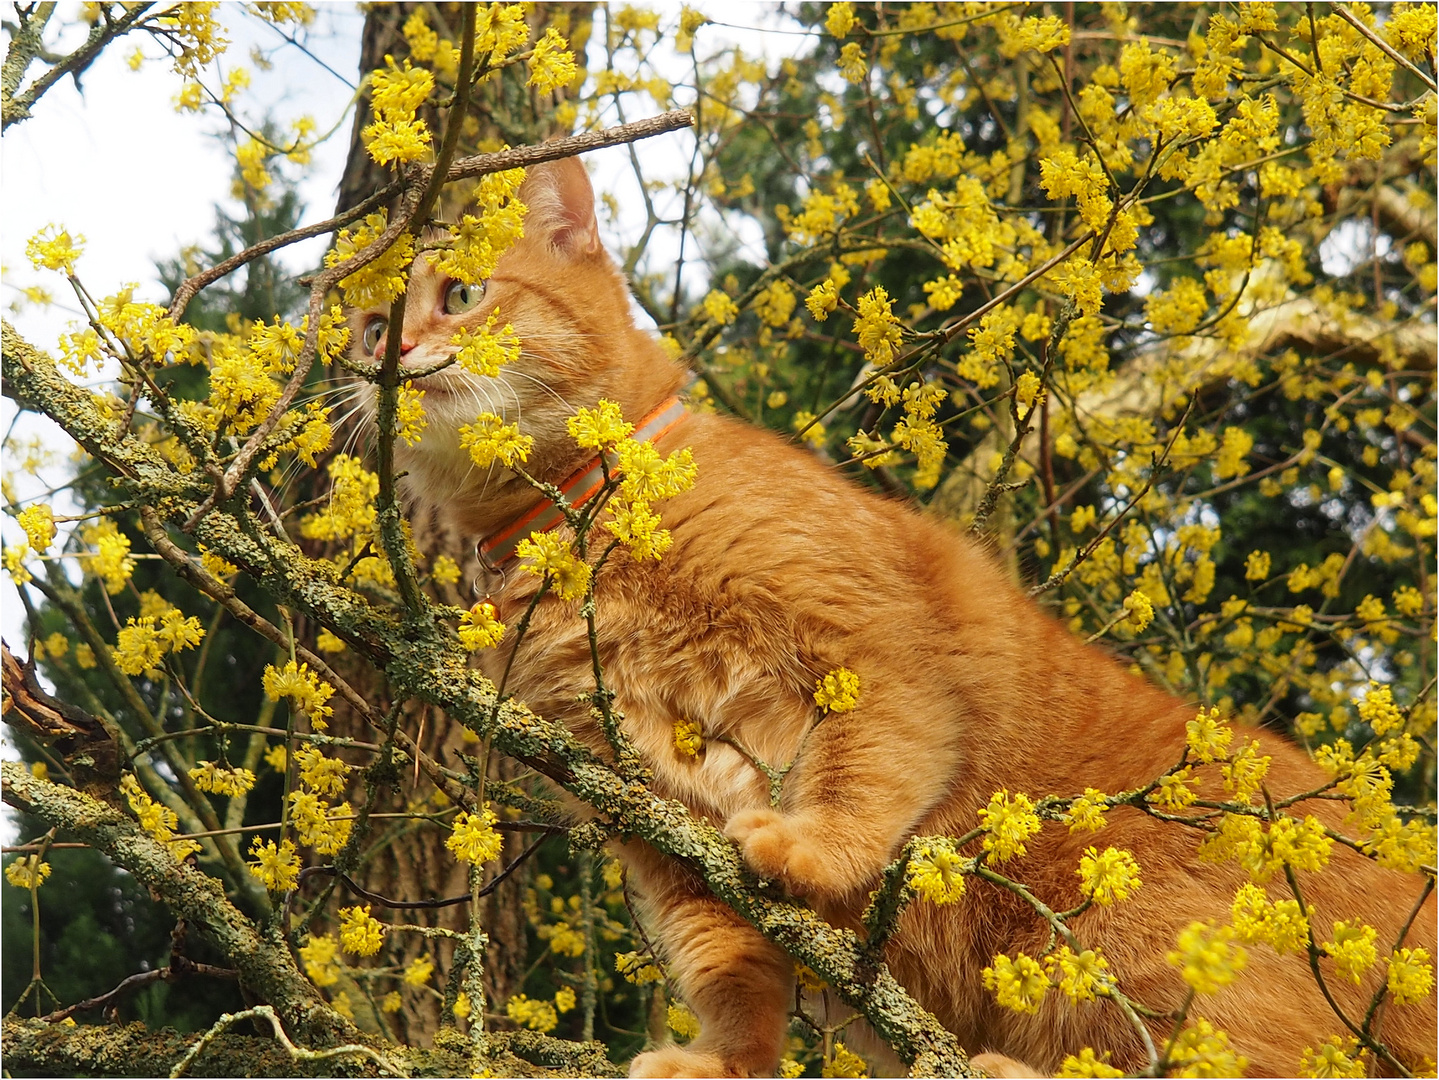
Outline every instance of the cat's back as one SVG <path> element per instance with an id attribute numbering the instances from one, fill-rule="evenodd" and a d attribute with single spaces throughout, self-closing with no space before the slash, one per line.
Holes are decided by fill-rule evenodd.
<path id="1" fill-rule="evenodd" d="M 1141 783 L 1172 764 L 1183 741 L 1183 706 L 1100 649 L 1084 645 L 1013 583 L 984 544 L 896 499 L 866 489 L 783 436 L 721 416 L 694 413 L 665 437 L 661 451 L 690 446 L 699 470 L 695 487 L 661 508 L 675 546 L 649 573 L 648 599 L 692 603 L 695 596 L 709 617 L 734 618 L 742 608 L 769 632 L 751 639 L 755 648 L 799 652 L 806 680 L 840 665 L 861 673 L 875 693 L 897 695 L 928 718 L 931 730 L 959 728 L 969 760 L 996 766 L 974 782 L 1034 791 L 1040 783 L 1066 788 L 1091 768 L 1111 783 Z"/>

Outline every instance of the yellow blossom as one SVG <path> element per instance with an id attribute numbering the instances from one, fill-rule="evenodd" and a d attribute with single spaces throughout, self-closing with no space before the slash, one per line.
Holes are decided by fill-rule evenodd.
<path id="1" fill-rule="evenodd" d="M 1202 762 L 1212 762 L 1227 755 L 1233 732 L 1229 727 L 1220 721 L 1220 709 L 1213 706 L 1207 713 L 1202 708 L 1194 719 L 1186 723 L 1187 743 L 1189 750 Z"/>
<path id="2" fill-rule="evenodd" d="M 473 425 L 460 425 L 459 430 L 461 447 L 469 450 L 471 459 L 478 467 L 485 468 L 497 460 L 505 466 L 510 466 L 527 460 L 534 443 L 532 436 L 520 434 L 517 424 L 508 424 L 499 416 L 489 413 L 481 413 Z"/>
<path id="3" fill-rule="evenodd" d="M 484 325 L 473 329 L 462 329 L 453 335 L 451 343 L 458 346 L 454 359 L 464 369 L 474 374 L 492 378 L 498 377 L 501 367 L 517 360 L 521 353 L 522 345 L 511 324 L 506 322 L 499 330 L 495 329 L 500 314 L 497 307 L 488 315 Z"/>
<path id="4" fill-rule="evenodd" d="M 672 452 L 663 458 L 649 441 L 639 442 L 627 437 L 618 442 L 615 448 L 621 480 L 620 493 L 632 504 L 647 504 L 672 497 L 692 488 L 698 471 L 688 446 Z"/>
<path id="5" fill-rule="evenodd" d="M 573 1010 L 577 1005 L 575 990 L 567 986 L 559 989 L 554 996 L 554 1005 L 558 1013 L 563 1014 Z"/>
<path id="6" fill-rule="evenodd" d="M 1229 761 L 1220 766 L 1226 790 L 1232 792 L 1236 800 L 1249 801 L 1262 785 L 1271 760 L 1270 756 L 1259 754 L 1260 743 L 1253 740 L 1233 753 Z"/>
<path id="7" fill-rule="evenodd" d="M 339 957 L 339 947 L 333 935 L 311 935 L 310 940 L 298 952 L 307 975 L 316 986 L 323 987 L 332 986 L 338 983 L 340 976 Z"/>
<path id="8" fill-rule="evenodd" d="M 1058 988 L 1076 1004 L 1095 999 L 1096 994 L 1107 994 L 1106 985 L 1108 966 L 1107 962 L 1098 949 L 1086 949 L 1077 954 L 1067 945 L 1062 945 L 1059 949 L 1049 955 L 1045 961 L 1050 979 L 1057 982 Z"/>
<path id="9" fill-rule="evenodd" d="M 596 409 L 579 408 L 574 416 L 567 420 L 567 430 L 580 448 L 597 450 L 612 446 L 632 433 L 634 429 L 633 425 L 624 420 L 618 403 L 605 399 L 599 399 Z"/>
<path id="10" fill-rule="evenodd" d="M 1106 806 L 1106 794 L 1094 788 L 1086 788 L 1084 794 L 1071 803 L 1066 818 L 1071 833 L 1082 831 L 1098 831 L 1106 827 L 1107 823 L 1104 814 Z"/>
<path id="11" fill-rule="evenodd" d="M 867 1065 L 861 1057 L 851 1051 L 841 1042 L 835 1042 L 830 1060 L 824 1063 L 821 1072 L 822 1077 L 847 1078 L 864 1077 L 868 1075 Z"/>
<path id="12" fill-rule="evenodd" d="M 198 766 L 189 770 L 189 774 L 199 790 L 222 795 L 237 796 L 245 794 L 253 787 L 256 780 L 255 774 L 251 770 L 243 768 L 225 768 L 208 761 L 202 761 Z"/>
<path id="13" fill-rule="evenodd" d="M 814 701 L 820 708 L 829 712 L 839 713 L 851 711 L 856 708 L 860 690 L 860 680 L 858 675 L 846 668 L 840 666 L 818 680 L 814 694 Z"/>
<path id="14" fill-rule="evenodd" d="M 1427 949 L 1400 948 L 1388 957 L 1387 987 L 1398 1005 L 1406 1005 L 1418 1002 L 1428 997 L 1434 989 L 1433 969 Z"/>
<path id="15" fill-rule="evenodd" d="M 1123 606 L 1126 612 L 1126 621 L 1132 624 L 1136 632 L 1142 632 L 1152 623 L 1154 612 L 1153 605 L 1147 594 L 1141 589 L 1135 589 L 1125 598 Z"/>
<path id="16" fill-rule="evenodd" d="M 60 270 L 69 275 L 75 274 L 74 265 L 81 253 L 81 247 L 85 242 L 85 237 L 77 235 L 73 239 L 68 231 L 52 224 L 44 227 L 27 241 L 25 253 L 36 269 Z"/>
<path id="17" fill-rule="evenodd" d="M 1091 847 L 1086 849 L 1076 872 L 1081 880 L 1081 892 L 1104 907 L 1116 901 L 1128 899 L 1131 892 L 1142 885 L 1138 865 L 1131 853 L 1108 846 L 1102 853 Z"/>
<path id="18" fill-rule="evenodd" d="M 369 905 L 340 908 L 341 923 L 340 940 L 343 949 L 363 957 L 376 955 L 383 943 L 386 926 L 371 916 Z"/>
<path id="19" fill-rule="evenodd" d="M 836 309 L 838 302 L 838 291 L 832 278 L 826 278 L 812 290 L 806 299 L 805 304 L 811 315 L 815 320 L 821 322 L 826 321 L 829 315 Z"/>
<path id="20" fill-rule="evenodd" d="M 588 587 L 592 568 L 575 555 L 565 541 L 549 532 L 532 532 L 530 536 L 519 543 L 516 550 L 524 570 L 538 577 L 548 577 L 556 594 L 563 600 L 574 600 L 584 595 Z"/>
<path id="21" fill-rule="evenodd" d="M 431 578 L 435 583 L 443 585 L 452 585 L 459 581 L 460 575 L 460 566 L 450 555 L 440 554 L 435 558 L 431 568 Z M 322 644 L 321 651 L 339 651 L 337 650 L 325 650 Z"/>
<path id="22" fill-rule="evenodd" d="M 648 957 L 635 952 L 616 953 L 614 961 L 616 971 L 632 984 L 641 985 L 663 981 L 664 975 L 658 966 Z"/>
<path id="23" fill-rule="evenodd" d="M 1256 550 L 1247 555 L 1245 575 L 1247 581 L 1264 581 L 1269 577 L 1271 566 L 1271 557 L 1268 552 Z"/>
<path id="24" fill-rule="evenodd" d="M 419 443 L 423 430 L 429 425 L 423 406 L 424 391 L 413 387 L 411 381 L 407 381 L 397 388 L 396 409 L 396 435 L 405 441 L 407 445 L 414 446 Z"/>
<path id="25" fill-rule="evenodd" d="M 1359 715 L 1374 731 L 1376 735 L 1383 736 L 1394 730 L 1402 727 L 1404 723 L 1404 715 L 1393 702 L 1391 688 L 1386 684 L 1379 684 L 1371 681 L 1364 698 L 1358 704 Z"/>
<path id="26" fill-rule="evenodd" d="M 403 974 L 403 980 L 408 986 L 419 987 L 426 985 L 434 971 L 434 962 L 427 956 L 422 955 L 418 957 L 408 965 Z"/>
<path id="27" fill-rule="evenodd" d="M 702 301 L 702 306 L 709 319 L 721 325 L 727 325 L 733 322 L 737 316 L 739 310 L 731 298 L 721 291 L 717 290 L 711 290 Z"/>
<path id="28" fill-rule="evenodd" d="M 1215 479 L 1226 479 L 1243 475 L 1249 471 L 1249 467 L 1245 459 L 1254 445 L 1254 440 L 1244 429 L 1230 426 L 1224 430 L 1221 446 L 1215 459 L 1213 470 Z"/>
<path id="29" fill-rule="evenodd" d="M 94 557 L 88 561 L 88 568 L 104 580 L 106 591 L 112 596 L 121 592 L 133 573 L 136 564 L 130 554 L 130 539 L 120 532 L 115 522 L 109 518 L 104 518 L 81 531 L 83 539 L 96 547 Z"/>
<path id="30" fill-rule="evenodd" d="M 847 36 L 856 21 L 853 11 L 853 5 L 847 0 L 841 0 L 830 5 L 826 13 L 825 28 L 833 37 L 840 38 Z"/>
<path id="31" fill-rule="evenodd" d="M 1216 1029 L 1204 1017 L 1195 1017 L 1192 1026 L 1185 1029 L 1174 1042 L 1170 1057 L 1175 1064 L 1175 1075 L 1181 1077 L 1227 1077 L 1244 1075 L 1247 1059 L 1233 1051 L 1229 1046 L 1227 1033 Z"/>
<path id="32" fill-rule="evenodd" d="M 249 852 L 254 861 L 247 864 L 251 873 L 262 881 L 268 890 L 274 892 L 284 892 L 295 888 L 298 882 L 299 860 L 293 843 L 287 839 L 281 841 L 277 847 L 275 841 L 264 841 L 256 836 L 252 841 Z"/>
<path id="33" fill-rule="evenodd" d="M 1186 767 L 1174 773 L 1160 777 L 1158 790 L 1150 797 L 1156 804 L 1168 810 L 1179 810 L 1195 802 L 1198 797 L 1189 786 L 1192 767 Z"/>
<path id="34" fill-rule="evenodd" d="M 1322 1042 L 1317 1051 L 1310 1047 L 1306 1047 L 1301 1058 L 1298 1075 L 1302 1077 L 1325 1078 L 1364 1078 L 1370 1074 L 1356 1037 L 1342 1038 L 1336 1034 Z"/>
<path id="35" fill-rule="evenodd" d="M 506 630 L 506 625 L 498 620 L 496 610 L 491 603 L 482 601 L 475 605 L 461 617 L 461 623 L 457 632 L 462 645 L 470 651 L 497 646 L 502 639 Z"/>
<path id="36" fill-rule="evenodd" d="M 879 367 L 887 366 L 894 357 L 894 352 L 901 340 L 899 320 L 891 312 L 892 302 L 883 286 L 875 286 L 871 291 L 860 296 L 858 303 L 858 315 L 854 324 L 854 331 L 868 361 Z"/>
<path id="37" fill-rule="evenodd" d="M 1270 902 L 1263 888 L 1252 884 L 1244 884 L 1238 892 L 1231 909 L 1231 921 L 1239 940 L 1247 944 L 1267 943 L 1280 953 L 1296 952 L 1306 949 L 1309 939 L 1309 922 L 1305 914 L 1301 912 L 1297 901 L 1291 899 Z"/>
<path id="38" fill-rule="evenodd" d="M 267 664 L 262 677 L 262 688 L 272 702 L 287 697 L 296 711 L 308 716 L 315 727 L 322 730 L 327 726 L 327 718 L 332 715 L 333 709 L 326 703 L 334 692 L 333 687 L 323 681 L 304 664 L 290 659 L 281 670 Z"/>
<path id="39" fill-rule="evenodd" d="M 1015 397 L 1017 402 L 1026 413 L 1032 410 L 1040 396 L 1041 381 L 1038 375 L 1031 371 L 1024 371 L 1015 382 Z"/>
<path id="40" fill-rule="evenodd" d="M 577 70 L 574 55 L 568 50 L 568 42 L 552 25 L 535 45 L 529 63 L 529 76 L 526 85 L 533 87 L 542 95 L 567 86 L 576 76 Z"/>
<path id="41" fill-rule="evenodd" d="M 1067 1078 L 1100 1077 L 1104 1078 L 1121 1077 L 1125 1075 L 1124 1071 L 1108 1064 L 1109 1053 L 1105 1052 L 1102 1056 L 1097 1056 L 1092 1048 L 1084 1047 L 1078 1056 L 1068 1055 L 1061 1064 L 1057 1076 Z"/>
<path id="42" fill-rule="evenodd" d="M 869 66 L 859 42 L 849 42 L 842 46 L 841 52 L 838 60 L 838 68 L 843 77 L 852 84 L 859 84 L 863 83 L 868 72 Z"/>
<path id="43" fill-rule="evenodd" d="M 694 1012 L 681 1002 L 671 1002 L 668 1006 L 666 1019 L 668 1028 L 683 1040 L 688 1041 L 697 1037 L 700 1032 L 700 1022 Z"/>
<path id="44" fill-rule="evenodd" d="M 340 795 L 344 790 L 346 779 L 351 767 L 345 762 L 337 758 L 327 756 L 318 747 L 306 746 L 298 749 L 294 754 L 301 784 L 312 792 L 321 795 Z"/>
<path id="45" fill-rule="evenodd" d="M 366 308 L 386 305 L 406 289 L 409 266 L 413 263 L 415 254 L 412 234 L 404 231 L 378 258 L 342 279 L 340 285 L 346 304 L 356 308 Z M 336 238 L 335 247 L 325 257 L 326 267 L 338 266 L 378 241 L 387 228 L 387 218 L 384 210 L 367 216 L 357 227 L 342 229 Z"/>
<path id="46" fill-rule="evenodd" d="M 1179 968 L 1184 979 L 1198 994 L 1211 994 L 1232 983 L 1247 962 L 1247 952 L 1242 946 L 1231 944 L 1235 935 L 1232 928 L 1223 925 L 1216 929 L 1209 924 L 1201 922 L 1193 922 L 1178 935 L 1178 948 L 1167 955 L 1168 963 Z"/>
<path id="47" fill-rule="evenodd" d="M 487 804 L 479 814 L 463 811 L 456 817 L 450 837 L 446 841 L 446 846 L 458 859 L 477 865 L 498 858 L 503 846 L 503 838 L 492 828 L 499 818 Z"/>
<path id="48" fill-rule="evenodd" d="M 36 503 L 21 511 L 17 516 L 17 521 L 26 534 L 29 546 L 38 554 L 42 555 L 46 553 L 54 539 L 56 532 L 52 511 L 48 505 Z"/>
<path id="49" fill-rule="evenodd" d="M 50 875 L 51 868 L 48 862 L 41 861 L 39 855 L 34 853 L 18 858 L 5 867 L 6 880 L 12 885 L 24 889 L 38 888 Z"/>
<path id="50" fill-rule="evenodd" d="M 696 757 L 703 747 L 703 732 L 699 722 L 689 718 L 681 718 L 675 722 L 673 729 L 673 739 L 676 749 L 685 756 Z"/>
<path id="51" fill-rule="evenodd" d="M 522 994 L 517 994 L 510 998 L 506 1006 L 506 1015 L 517 1024 L 534 1031 L 547 1032 L 555 1028 L 558 1023 L 558 1017 L 555 1007 L 547 1001 L 533 1000 Z"/>
<path id="52" fill-rule="evenodd" d="M 958 901 L 964 895 L 965 887 L 962 870 L 967 860 L 962 859 L 947 841 L 937 841 L 919 846 L 911 857 L 907 867 L 907 881 L 911 888 L 922 898 L 938 906 Z"/>
<path id="53" fill-rule="evenodd" d="M 1001 1006 L 1023 1013 L 1036 1014 L 1039 1005 L 1050 984 L 1039 962 L 1022 953 L 1018 953 L 1013 961 L 1005 954 L 995 956 L 992 967 L 983 968 L 982 975 L 985 986 L 995 992 L 997 1001 Z"/>
<path id="54" fill-rule="evenodd" d="M 980 823 L 988 830 L 983 841 L 984 850 L 993 854 L 997 862 L 1027 854 L 1024 841 L 1041 829 L 1042 822 L 1034 812 L 1032 801 L 1023 793 L 1016 793 L 1012 801 L 1006 789 L 993 794 L 987 807 L 981 808 L 979 812 Z"/>

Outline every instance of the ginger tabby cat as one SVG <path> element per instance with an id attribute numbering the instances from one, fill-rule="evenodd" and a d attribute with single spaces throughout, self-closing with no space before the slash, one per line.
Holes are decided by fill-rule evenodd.
<path id="1" fill-rule="evenodd" d="M 690 446 L 699 469 L 695 488 L 659 506 L 674 543 L 662 560 L 640 562 L 617 550 L 597 579 L 598 622 L 603 664 L 631 738 L 655 773 L 654 789 L 723 827 L 757 875 L 782 884 L 834 923 L 855 926 L 881 870 L 912 834 L 965 834 L 995 791 L 1070 795 L 1137 788 L 1176 763 L 1195 709 L 1134 676 L 1023 597 L 984 550 L 940 523 L 858 487 L 784 438 L 719 415 L 687 414 L 657 442 L 661 453 Z M 455 330 L 482 324 L 497 305 L 523 341 L 523 357 L 488 380 L 451 367 L 424 380 L 429 428 L 415 451 L 397 447 L 413 498 L 442 507 L 462 534 L 479 540 L 501 530 L 536 504 L 536 493 L 511 472 L 476 469 L 459 443 L 458 427 L 483 410 L 501 413 L 536 441 L 525 468 L 556 483 L 587 462 L 564 426 L 576 408 L 612 399 L 634 423 L 678 391 L 688 376 L 633 319 L 627 285 L 598 240 L 593 193 L 582 164 L 570 158 L 532 169 L 519 197 L 530 206 L 523 239 L 502 258 L 482 294 L 415 262 L 403 333 L 404 364 L 418 369 L 445 359 Z M 1125 1071 L 1146 1067 L 1140 1039 L 1118 1009 L 1102 1001 L 1078 1006 L 1051 992 L 1032 1016 L 1001 1008 L 979 975 L 998 952 L 1042 954 L 1050 933 L 1027 903 L 973 879 L 958 904 L 912 903 L 886 955 L 893 974 L 990 1069 L 1023 1076 L 1016 1058 L 1047 1075 L 1084 1046 L 1109 1051 Z M 690 871 L 635 841 L 620 852 L 646 919 L 703 1031 L 692 1043 L 642 1053 L 630 1067 L 636 1076 L 772 1076 L 784 1046 L 795 984 L 791 959 L 713 897 Z M 1227 923 L 1236 890 L 1249 878 L 1233 863 L 1199 863 L 1196 832 L 1120 806 L 1102 833 L 1077 835 L 1049 822 L 1003 870 L 1058 911 L 1081 902 L 1076 867 L 1086 845 L 1127 848 L 1141 864 L 1143 884 L 1128 901 L 1087 911 L 1075 924 L 1085 948 L 1101 947 L 1126 993 L 1160 1011 L 1181 1008 L 1188 989 L 1165 955 L 1193 919 Z M 1239 980 L 1191 1009 L 1225 1031 L 1253 1074 L 1292 1075 L 1304 1051 L 1343 1028 L 1320 994 L 1304 957 L 1254 945 Z M 610 753 L 583 700 L 594 687 L 585 628 L 573 605 L 550 595 L 538 607 L 507 688 L 543 715 L 563 720 L 598 753 Z M 1419 877 L 1387 870 L 1336 843 L 1327 872 L 1303 875 L 1317 941 L 1337 919 L 1364 919 L 1378 928 L 1381 958 L 1393 944 L 1423 885 Z M 1386 1005 L 1379 1034 L 1411 1068 L 1436 1053 L 1433 999 L 1408 1006 Z M 1244 732 L 1273 757 L 1267 786 L 1279 796 L 1319 787 L 1327 778 L 1297 746 L 1267 732 Z M 485 662 L 501 669 L 538 579 L 512 569 L 491 598 L 511 633 Z M 815 680 L 843 665 L 863 680 L 858 708 L 816 723 Z M 1328 970 L 1327 984 L 1348 1015 L 1361 1017 L 1384 974 L 1381 959 L 1358 986 Z M 385 350 L 384 312 L 356 312 L 353 338 L 371 359 Z M 799 758 L 771 809 L 766 779 L 730 742 L 775 765 Z M 706 749 L 696 758 L 677 752 L 672 729 L 680 717 L 700 722 Z M 1432 893 L 1404 943 L 1435 951 L 1435 900 Z M 1346 810 L 1335 802 L 1304 804 L 1333 828 L 1341 828 Z M 1155 1020 L 1151 1035 L 1161 1048 L 1173 1025 Z M 1288 896 L 1280 874 L 1270 897 Z"/>

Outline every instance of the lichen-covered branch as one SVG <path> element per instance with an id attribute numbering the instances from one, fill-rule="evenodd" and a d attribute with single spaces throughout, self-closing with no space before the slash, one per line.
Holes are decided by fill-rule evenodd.
<path id="1" fill-rule="evenodd" d="M 219 881 L 190 865 L 177 862 L 167 849 L 121 812 L 78 791 L 35 778 L 20 762 L 5 762 L 0 765 L 4 802 L 94 847 L 132 875 L 178 917 L 184 919 L 217 948 L 237 969 L 242 984 L 249 992 L 274 1006 L 297 1037 L 319 1046 L 355 1041 L 360 1035 L 351 1024 L 332 1010 L 298 969 L 278 925 L 262 931 L 228 900 Z"/>

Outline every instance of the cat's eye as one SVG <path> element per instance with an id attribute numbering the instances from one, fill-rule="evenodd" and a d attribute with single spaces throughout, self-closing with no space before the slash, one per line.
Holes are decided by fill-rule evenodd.
<path id="1" fill-rule="evenodd" d="M 369 319 L 364 328 L 362 335 L 362 346 L 367 354 L 373 355 L 388 326 L 386 318 L 376 316 Z"/>
<path id="2" fill-rule="evenodd" d="M 479 304 L 484 294 L 484 287 L 481 283 L 473 285 L 458 281 L 453 281 L 446 291 L 444 299 L 444 310 L 446 314 L 455 315 L 469 311 Z"/>

